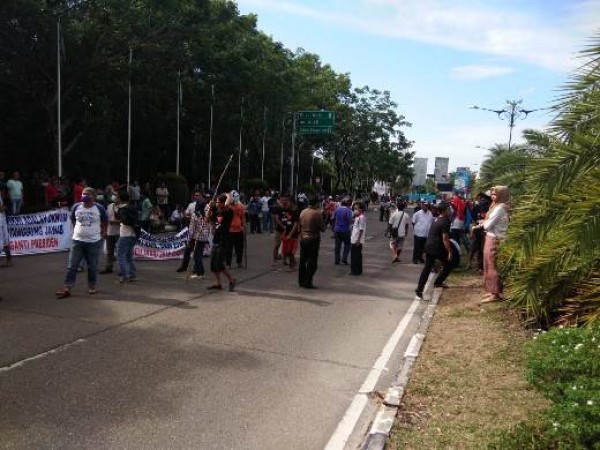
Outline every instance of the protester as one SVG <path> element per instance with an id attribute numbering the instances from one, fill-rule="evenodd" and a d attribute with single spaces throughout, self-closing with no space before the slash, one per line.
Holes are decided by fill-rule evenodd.
<path id="1" fill-rule="evenodd" d="M 0 194 L 0 249 L 4 252 L 6 259 L 6 266 L 10 266 L 12 263 L 9 235 L 7 223 L 6 218 L 6 207 L 3 199 Z"/>
<path id="2" fill-rule="evenodd" d="M 261 203 L 262 225 L 262 229 L 265 233 L 267 232 L 274 233 L 274 227 L 271 215 L 270 210 L 269 204 L 271 200 L 271 196 L 270 196 L 268 191 L 265 191 L 264 195 L 260 199 Z"/>
<path id="3" fill-rule="evenodd" d="M 128 192 L 130 199 L 130 203 L 131 203 L 139 210 L 141 207 L 141 188 L 137 180 L 134 180 L 131 185 L 128 186 Z"/>
<path id="4" fill-rule="evenodd" d="M 353 207 L 353 215 L 354 217 L 350 242 L 351 242 L 351 262 L 350 266 L 351 270 L 351 275 L 362 275 L 363 271 L 363 263 L 362 250 L 365 242 L 366 230 L 366 218 L 364 214 L 364 205 L 358 201 Z"/>
<path id="5" fill-rule="evenodd" d="M 257 191 L 248 203 L 247 208 L 248 217 L 250 224 L 250 230 L 251 234 L 257 233 L 259 234 L 262 232 L 261 227 L 259 215 L 262 209 L 262 203 L 258 192 Z"/>
<path id="6" fill-rule="evenodd" d="M 485 232 L 482 227 L 477 226 L 485 217 L 489 209 L 489 206 L 491 199 L 486 193 L 480 192 L 473 208 L 473 220 L 475 224 L 471 229 L 471 246 L 469 258 L 469 265 L 471 265 L 474 258 L 477 262 L 477 269 L 480 275 L 483 275 L 484 261 L 483 252 L 484 248 Z"/>
<path id="7" fill-rule="evenodd" d="M 190 278 L 203 278 L 205 273 L 203 262 L 204 247 L 209 244 L 210 226 L 204 215 L 205 213 L 205 205 L 200 202 L 196 204 L 196 209 L 192 215 L 190 221 L 189 230 L 188 247 L 193 246 L 194 262 L 193 272 Z M 185 265 L 187 271 L 188 261 Z"/>
<path id="8" fill-rule="evenodd" d="M 299 286 L 308 289 L 315 289 L 313 282 L 313 278 L 317 268 L 320 243 L 320 233 L 325 231 L 325 227 L 322 212 L 318 210 L 318 206 L 319 202 L 317 197 L 312 197 L 308 203 L 308 208 L 301 212 L 299 218 L 300 248 L 299 277 Z"/>
<path id="9" fill-rule="evenodd" d="M 211 251 L 211 258 L 210 263 L 211 271 L 215 276 L 215 283 L 206 289 L 213 290 L 222 290 L 221 275 L 225 275 L 229 282 L 229 290 L 234 291 L 236 281 L 230 274 L 225 266 L 226 251 L 229 246 L 229 231 L 233 216 L 230 206 L 232 201 L 230 196 L 222 194 L 217 198 L 216 205 L 216 213 L 213 224 L 214 233 Z M 211 217 L 210 210 L 206 218 Z"/>
<path id="10" fill-rule="evenodd" d="M 150 218 L 153 208 L 154 208 L 148 195 L 144 194 L 141 206 L 141 214 L 140 216 L 141 228 L 148 232 L 152 231 L 151 230 L 151 222 Z"/>
<path id="11" fill-rule="evenodd" d="M 500 242 L 506 238 L 509 219 L 509 192 L 507 186 L 495 186 L 491 191 L 491 195 L 492 203 L 485 219 L 480 226 L 486 231 L 484 249 L 484 281 L 486 294 L 481 303 L 487 303 L 502 300 L 503 285 L 497 267 L 497 254 Z"/>
<path id="12" fill-rule="evenodd" d="M 349 206 L 351 205 L 351 200 L 349 197 L 345 197 L 342 201 L 340 207 L 336 208 L 334 215 L 334 228 L 333 228 L 335 235 L 334 260 L 334 264 L 339 265 L 341 260 L 341 264 L 348 265 L 348 256 L 350 252 L 351 239 L 351 230 L 350 230 L 353 219 L 353 213 Z M 343 253 L 341 249 L 343 244 Z"/>
<path id="13" fill-rule="evenodd" d="M 112 202 L 106 207 L 108 223 L 106 237 L 106 257 L 104 269 L 98 273 L 103 274 L 109 274 L 113 272 L 113 266 L 115 259 L 115 253 L 120 234 L 120 220 L 117 219 L 115 215 L 115 206 L 121 201 L 117 194 L 111 198 Z"/>
<path id="14" fill-rule="evenodd" d="M 131 202 L 128 192 L 124 190 L 119 193 L 119 197 L 121 201 L 115 209 L 115 217 L 120 220 L 119 238 L 117 246 L 119 268 L 120 272 L 120 283 L 127 283 L 135 281 L 137 273 L 133 256 L 134 254 L 134 248 L 138 238 L 139 221 L 137 206 Z"/>
<path id="15" fill-rule="evenodd" d="M 83 261 L 87 261 L 88 293 L 92 295 L 97 293 L 98 259 L 103 240 L 106 235 L 107 217 L 106 210 L 95 201 L 95 190 L 91 188 L 85 188 L 82 193 L 81 202 L 76 203 L 71 210 L 71 220 L 74 226 L 71 249 L 70 251 L 67 272 L 63 289 L 56 292 L 56 296 L 61 299 L 71 297 L 71 291 L 75 284 L 78 265 Z"/>
<path id="16" fill-rule="evenodd" d="M 427 240 L 425 247 L 426 260 L 418 282 L 416 293 L 417 297 L 423 299 L 423 291 L 436 260 L 441 262 L 442 268 L 434 281 L 434 287 L 443 287 L 444 282 L 456 264 L 456 254 L 450 241 L 450 231 L 449 206 L 446 202 L 442 202 L 436 207 L 439 214 L 431 225 Z"/>
<path id="17" fill-rule="evenodd" d="M 169 216 L 169 191 L 164 182 L 161 182 L 160 186 L 156 188 L 155 194 L 156 196 L 156 200 L 157 206 L 161 209 L 163 217 L 168 218 Z"/>
<path id="18" fill-rule="evenodd" d="M 393 206 L 391 209 L 392 213 L 389 220 L 388 229 L 390 237 L 390 249 L 392 256 L 392 263 L 400 263 L 400 256 L 403 248 L 405 237 L 408 231 L 408 217 L 404 210 L 405 206 L 404 203 L 399 203 L 397 207 Z"/>
<path id="19" fill-rule="evenodd" d="M 73 186 L 73 204 L 75 204 L 79 202 L 81 198 L 83 191 L 87 185 L 87 184 L 85 180 L 86 179 L 80 178 L 77 183 Z M 96 200 L 97 202 L 97 197 Z"/>
<path id="20" fill-rule="evenodd" d="M 181 205 L 177 204 L 176 204 L 171 214 L 168 222 L 172 225 L 179 231 L 182 227 L 182 225 L 184 217 L 184 212 L 182 209 Z"/>
<path id="21" fill-rule="evenodd" d="M 230 270 L 233 256 L 233 252 L 235 249 L 237 267 L 241 269 L 242 265 L 244 248 L 244 235 L 246 231 L 246 227 L 245 208 L 240 199 L 240 194 L 235 190 L 231 192 L 231 202 L 230 209 L 233 215 L 229 230 L 229 244 L 226 255 L 226 265 Z"/>
<path id="22" fill-rule="evenodd" d="M 17 171 L 15 171 L 12 178 L 7 181 L 6 186 L 11 202 L 10 207 L 11 205 L 10 211 L 12 215 L 19 215 L 23 205 L 24 191 L 23 184 L 20 179 L 20 173 Z"/>
<path id="23" fill-rule="evenodd" d="M 434 218 L 430 210 L 430 205 L 427 203 L 422 203 L 420 209 L 413 214 L 412 222 L 413 224 L 413 237 L 414 241 L 412 263 L 417 264 L 425 262 L 424 255 L 424 250 L 429 230 Z"/>
<path id="24" fill-rule="evenodd" d="M 288 271 L 293 271 L 295 268 L 295 254 L 298 243 L 297 239 L 298 235 L 298 228 L 299 212 L 292 198 L 288 196 L 286 198 L 286 207 L 282 209 L 279 220 L 283 225 L 284 229 L 281 235 L 281 250 L 284 263 L 289 265 Z"/>

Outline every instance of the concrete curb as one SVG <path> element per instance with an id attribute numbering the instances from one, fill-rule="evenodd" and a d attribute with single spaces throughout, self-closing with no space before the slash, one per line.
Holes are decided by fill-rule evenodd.
<path id="1" fill-rule="evenodd" d="M 421 317 L 418 332 L 413 335 L 409 344 L 404 354 L 404 359 L 399 373 L 393 385 L 389 388 L 366 437 L 362 450 L 384 450 L 392 428 L 403 396 L 415 362 L 418 356 L 428 328 L 443 290 L 442 288 L 437 288 L 433 289 L 433 276 L 429 278 L 424 294 L 424 299 L 430 297 L 429 303 Z"/>

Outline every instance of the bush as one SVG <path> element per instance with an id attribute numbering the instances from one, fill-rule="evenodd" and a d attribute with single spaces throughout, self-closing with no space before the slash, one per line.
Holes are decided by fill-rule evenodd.
<path id="1" fill-rule="evenodd" d="M 493 449 L 516 448 L 543 449 L 600 449 L 600 325 L 587 328 L 557 328 L 541 335 L 529 346 L 527 364 L 527 380 L 555 404 L 540 419 L 522 424 L 511 432 L 502 435 L 489 446 Z"/>

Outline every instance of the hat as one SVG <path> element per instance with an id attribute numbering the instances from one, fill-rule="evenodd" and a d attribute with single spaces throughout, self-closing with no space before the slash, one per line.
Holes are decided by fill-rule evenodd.
<path id="1" fill-rule="evenodd" d="M 85 195 L 91 195 L 96 196 L 96 190 L 90 187 L 87 187 L 83 189 L 82 194 Z"/>

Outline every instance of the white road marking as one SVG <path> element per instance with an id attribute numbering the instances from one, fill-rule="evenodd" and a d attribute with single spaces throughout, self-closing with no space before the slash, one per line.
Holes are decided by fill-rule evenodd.
<path id="1" fill-rule="evenodd" d="M 415 299 L 391 336 L 382 351 L 346 412 L 326 446 L 324 450 L 343 450 L 353 431 L 368 401 L 368 394 L 374 390 L 377 382 L 382 372 L 387 370 L 386 366 L 393 352 L 403 335 L 420 303 L 420 299 Z"/>
<path id="2" fill-rule="evenodd" d="M 56 348 L 33 356 L 2 367 L 0 367 L 0 373 L 9 371 L 19 367 L 29 362 L 46 357 L 46 356 L 63 351 L 74 345 L 85 342 L 87 341 L 84 339 L 79 339 L 71 343 L 66 344 Z"/>

